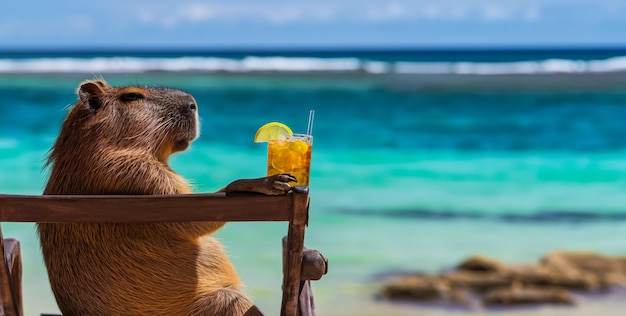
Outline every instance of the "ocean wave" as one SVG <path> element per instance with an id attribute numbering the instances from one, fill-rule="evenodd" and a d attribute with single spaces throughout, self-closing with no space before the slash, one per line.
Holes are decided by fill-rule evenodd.
<path id="1" fill-rule="evenodd" d="M 592 60 L 588 61 L 576 60 L 552 59 L 537 61 L 501 62 L 496 63 L 480 62 L 438 62 L 431 63 L 409 62 L 399 62 L 395 64 L 395 73 L 422 74 L 465 74 L 488 75 L 517 74 L 538 74 L 561 73 L 590 73 L 619 72 L 626 71 L 626 56 L 622 56 L 601 60 Z"/>
<path id="2" fill-rule="evenodd" d="M 165 72 L 223 72 L 238 73 L 261 72 L 334 72 L 347 73 L 362 72 L 372 74 L 457 74 L 480 75 L 529 74 L 626 72 L 626 56 L 615 57 L 601 60 L 583 60 L 549 59 L 537 61 L 497 62 L 415 62 L 399 61 L 391 62 L 350 58 L 281 57 L 261 57 L 249 56 L 240 59 L 230 58 L 208 57 L 147 58 L 133 57 L 58 58 L 0 59 L 0 73 L 136 73 L 160 71 Z"/>
<path id="3" fill-rule="evenodd" d="M 0 73 L 116 73 L 125 72 L 136 73 L 156 71 L 175 72 L 190 72 L 194 71 L 207 72 L 264 72 L 268 71 L 285 72 L 332 71 L 347 72 L 359 70 L 362 64 L 357 58 L 337 58 L 333 59 L 311 58 L 257 57 L 248 57 L 241 59 L 234 59 L 210 57 L 149 58 L 124 57 L 96 58 L 45 58 L 23 59 L 0 59 Z"/>

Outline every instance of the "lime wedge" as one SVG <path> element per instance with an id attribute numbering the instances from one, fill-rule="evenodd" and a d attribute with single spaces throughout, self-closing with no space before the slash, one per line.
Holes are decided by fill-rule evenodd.
<path id="1" fill-rule="evenodd" d="M 281 136 L 285 137 L 292 136 L 293 134 L 292 130 L 286 125 L 282 123 L 278 122 L 271 122 L 264 125 L 257 130 L 254 140 L 255 143 L 262 142 L 267 142 L 271 140 L 275 140 L 280 138 Z"/>

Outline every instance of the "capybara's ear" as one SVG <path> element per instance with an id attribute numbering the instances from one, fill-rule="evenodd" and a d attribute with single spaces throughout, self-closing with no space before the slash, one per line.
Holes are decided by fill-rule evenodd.
<path id="1" fill-rule="evenodd" d="M 82 83 L 78 90 L 78 95 L 82 104 L 87 107 L 94 112 L 101 108 L 101 97 L 109 86 L 104 80 L 90 80 Z"/>

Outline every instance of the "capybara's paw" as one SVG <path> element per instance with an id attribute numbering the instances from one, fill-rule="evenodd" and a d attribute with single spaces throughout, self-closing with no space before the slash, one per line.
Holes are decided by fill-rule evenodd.
<path id="1" fill-rule="evenodd" d="M 296 182 L 297 180 L 293 175 L 289 174 L 280 174 L 271 176 L 265 178 L 265 181 L 263 181 L 263 187 L 259 192 L 269 195 L 278 195 L 285 194 L 291 191 L 292 187 L 288 182 Z"/>

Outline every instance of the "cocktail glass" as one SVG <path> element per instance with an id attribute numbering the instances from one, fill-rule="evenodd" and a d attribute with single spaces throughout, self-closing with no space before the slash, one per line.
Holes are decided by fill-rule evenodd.
<path id="1" fill-rule="evenodd" d="M 294 186 L 308 186 L 310 177 L 310 168 L 313 136 L 305 134 L 294 134 L 291 136 L 278 137 L 280 138 L 268 141 L 268 167 L 267 176 L 278 174 L 291 174 L 296 177 L 297 182 L 293 183 Z"/>

